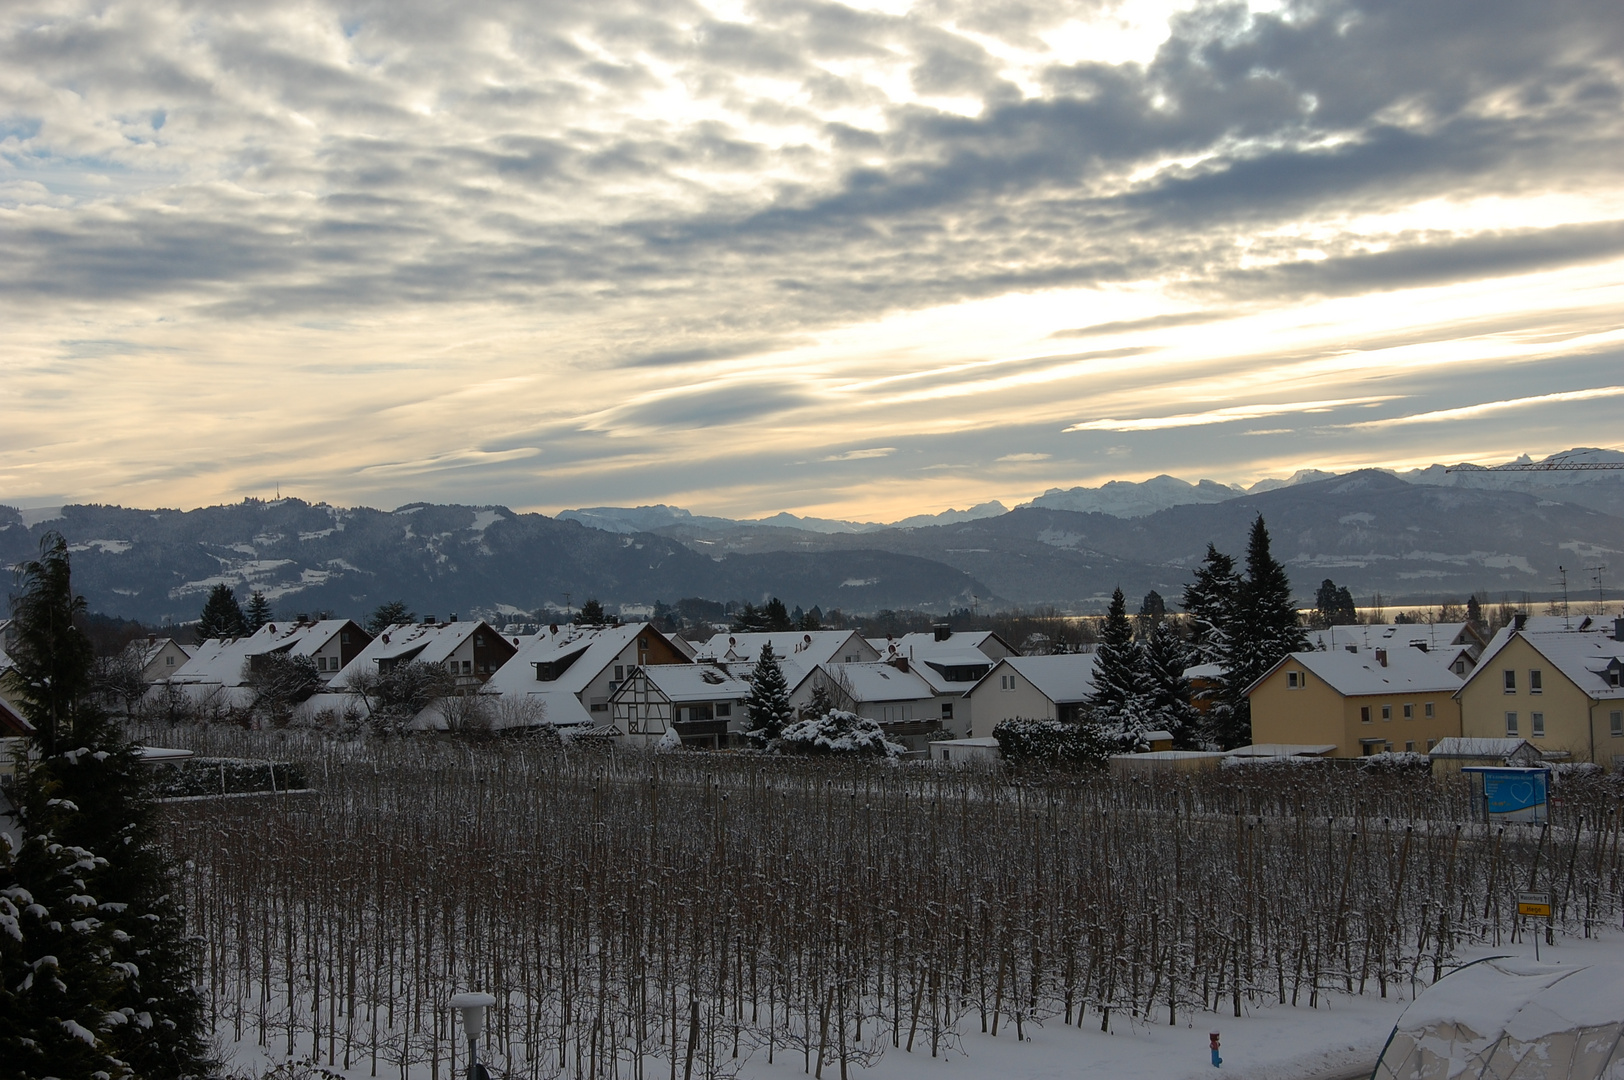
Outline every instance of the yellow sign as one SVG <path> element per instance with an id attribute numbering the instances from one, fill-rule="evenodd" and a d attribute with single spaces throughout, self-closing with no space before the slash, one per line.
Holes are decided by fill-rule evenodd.
<path id="1" fill-rule="evenodd" d="M 1548 893 L 1538 892 L 1523 892 L 1518 894 L 1517 912 L 1519 916 L 1528 916 L 1550 918 L 1551 914 L 1550 897 Z"/>

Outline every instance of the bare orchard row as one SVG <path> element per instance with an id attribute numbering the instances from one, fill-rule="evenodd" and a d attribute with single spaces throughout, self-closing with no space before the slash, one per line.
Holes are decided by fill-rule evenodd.
<path id="1" fill-rule="evenodd" d="M 287 733 L 212 730 L 192 734 L 203 752 L 302 759 L 315 794 L 175 805 L 166 810 L 216 1023 L 225 1034 L 330 1065 L 441 1075 L 457 1053 L 447 999 L 463 988 L 495 993 L 486 1059 L 517 1077 L 726 1076 L 743 1057 L 792 1058 L 810 1073 L 847 1072 L 886 1053 L 952 1054 L 960 1034 L 974 1028 L 1019 1036 L 1031 1023 L 1108 1025 L 1124 1016 L 1161 1024 L 1265 1002 L 1315 1009 L 1332 993 L 1381 993 L 1439 977 L 1464 945 L 1531 932 L 1515 916 L 1514 892 L 1536 884 L 1554 894 L 1556 933 L 1587 936 L 1620 918 L 1620 801 L 1607 779 L 1569 781 L 1548 830 L 1492 828 L 1470 821 L 1471 796 L 1460 779 L 1269 767 L 1143 780 L 1100 776 L 1015 783 L 997 773 L 729 755 L 606 753 L 531 744 L 409 740 L 338 743 Z"/>

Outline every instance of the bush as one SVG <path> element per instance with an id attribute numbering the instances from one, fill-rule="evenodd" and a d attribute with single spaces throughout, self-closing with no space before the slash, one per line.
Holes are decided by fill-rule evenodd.
<path id="1" fill-rule="evenodd" d="M 193 758 L 182 764 L 170 766 L 159 771 L 155 786 L 155 796 L 164 798 L 297 790 L 309 787 L 305 769 L 299 763 L 229 758 Z"/>
<path id="2" fill-rule="evenodd" d="M 893 757 L 904 751 L 902 746 L 886 738 L 878 722 L 845 710 L 833 709 L 822 716 L 798 721 L 785 727 L 779 740 L 780 750 L 807 753 L 867 754 Z"/>
<path id="3" fill-rule="evenodd" d="M 1052 719 L 1015 718 L 998 723 L 992 733 L 1005 760 L 1017 766 L 1028 765 L 1055 768 L 1101 768 L 1116 749 L 1108 737 L 1092 726 L 1071 724 Z"/>

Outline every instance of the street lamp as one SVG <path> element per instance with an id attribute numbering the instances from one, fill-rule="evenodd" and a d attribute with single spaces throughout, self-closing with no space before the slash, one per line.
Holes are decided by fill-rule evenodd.
<path id="1" fill-rule="evenodd" d="M 478 1059 L 477 1041 L 483 1029 L 486 1009 L 497 1002 L 493 995 L 481 992 L 465 992 L 454 995 L 450 1001 L 451 1008 L 461 1011 L 463 1025 L 468 1042 L 469 1052 L 468 1080 L 489 1080 L 488 1072 Z"/>

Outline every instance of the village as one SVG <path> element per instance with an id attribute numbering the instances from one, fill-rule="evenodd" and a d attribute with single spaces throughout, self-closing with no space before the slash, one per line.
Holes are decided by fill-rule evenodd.
<path id="1" fill-rule="evenodd" d="M 156 636 L 129 645 L 128 658 L 140 673 L 139 698 L 123 703 L 130 711 L 207 720 L 265 718 L 267 697 L 284 724 L 344 731 L 386 713 L 395 731 L 516 732 L 539 727 L 620 746 L 734 749 L 749 746 L 752 675 L 765 650 L 781 670 L 795 716 L 832 705 L 874 722 L 903 756 L 959 763 L 997 760 L 999 724 L 1022 719 L 1081 723 L 1098 699 L 1095 649 L 1028 656 L 993 630 L 955 632 L 947 625 L 890 638 L 864 638 L 857 630 L 721 631 L 700 642 L 638 622 L 552 624 L 525 633 L 475 620 L 428 616 L 371 634 L 354 620 L 294 616 L 239 638 L 210 639 L 195 645 Z M 1472 621 L 1341 625 L 1308 632 L 1308 648 L 1287 655 L 1244 689 L 1251 706 L 1251 741 L 1225 750 L 1176 745 L 1174 732 L 1151 730 L 1111 759 L 1115 768 L 1201 770 L 1239 759 L 1347 760 L 1406 754 L 1437 769 L 1535 763 L 1617 770 L 1624 760 L 1624 618 L 1519 614 L 1488 637 Z M 445 674 L 435 692 L 391 696 L 387 675 L 413 663 Z M 1197 714 L 1210 706 L 1205 690 L 1223 676 L 1212 664 L 1196 664 L 1182 672 Z M 271 672 L 290 659 L 308 665 L 314 680 L 281 700 Z M 0 675 L 0 717 L 19 735 L 23 718 L 5 699 Z"/>

